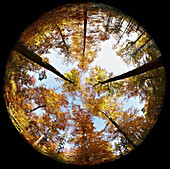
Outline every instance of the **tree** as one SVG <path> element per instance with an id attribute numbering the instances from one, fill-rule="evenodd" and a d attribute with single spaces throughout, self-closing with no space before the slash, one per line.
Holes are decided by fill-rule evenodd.
<path id="1" fill-rule="evenodd" d="M 123 136 L 130 144 L 133 148 L 136 148 L 138 144 L 139 143 L 135 144 L 137 143 L 130 137 L 132 136 L 129 136 L 129 134 L 125 132 L 123 128 L 115 121 L 112 119 L 112 117 L 114 113 L 113 114 L 109 112 L 110 110 L 106 109 L 108 110 L 103 111 L 97 107 L 95 107 L 97 106 L 88 101 L 85 101 L 92 106 L 94 110 L 95 108 L 97 112 L 97 114 L 102 113 L 102 117 L 104 114 L 104 117 L 112 123 L 112 125 L 114 125 Z M 119 114 L 123 113 L 121 112 L 116 111 L 117 114 Z M 125 114 L 127 112 L 122 112 Z M 119 116 L 120 119 L 120 115 Z"/>
<path id="2" fill-rule="evenodd" d="M 85 57 L 86 41 L 86 37 L 87 29 L 87 10 L 85 7 L 84 12 L 84 42 L 83 53 L 83 57 Z"/>
<path id="3" fill-rule="evenodd" d="M 26 57 L 30 60 L 47 69 L 51 71 L 57 75 L 58 76 L 67 81 L 71 83 L 74 83 L 68 79 L 64 76 L 57 70 L 52 66 L 45 61 L 39 56 L 35 53 L 26 47 L 26 46 L 22 41 L 18 40 L 15 45 L 13 49 L 14 50 Z"/>
<path id="4" fill-rule="evenodd" d="M 4 96 L 8 112 L 14 125 L 21 135 L 36 149 L 43 154 L 61 162 L 69 164 L 82 165 L 93 165 L 113 161 L 128 153 L 133 150 L 142 143 L 156 122 L 160 113 L 163 103 L 163 98 L 165 91 L 166 78 L 165 71 L 161 62 L 162 58 L 161 53 L 150 35 L 135 21 L 118 10 L 101 4 L 87 3 L 77 5 L 73 4 L 66 5 L 46 13 L 26 28 L 14 46 L 6 66 L 6 73 L 4 89 Z M 108 54 L 107 52 L 103 56 L 102 49 L 106 48 L 112 55 L 108 58 L 113 61 L 117 59 L 125 65 L 123 69 L 122 74 L 118 75 L 114 71 L 110 71 L 108 67 L 101 63 L 101 58 Z M 130 71 L 126 71 L 128 66 L 135 68 Z M 107 49 L 106 43 L 110 43 L 112 47 Z M 58 68 L 64 72 L 62 75 L 56 68 Z M 52 75 L 48 70 L 54 73 Z M 122 67 L 118 69 L 121 71 Z"/>
<path id="5" fill-rule="evenodd" d="M 98 82 L 98 83 L 93 86 L 95 86 L 99 84 L 104 84 L 110 82 L 112 82 L 123 79 L 133 76 L 141 74 L 151 70 L 156 69 L 160 67 L 162 67 L 161 58 L 158 58 L 145 64 L 144 65 L 137 68 L 133 70 L 118 76 L 108 79 L 104 81 Z"/>
<path id="6" fill-rule="evenodd" d="M 70 144 L 73 144 L 73 149 L 74 161 L 75 164 L 84 165 L 92 165 L 100 163 L 106 161 L 114 160 L 115 157 L 112 152 L 112 148 L 110 143 L 102 138 L 102 132 L 99 132 L 95 131 L 95 129 L 94 124 L 92 120 L 92 116 L 84 109 L 78 108 L 80 107 L 75 106 L 73 111 L 74 116 L 72 120 L 74 124 L 75 123 L 74 127 L 70 135 L 71 135 L 70 139 L 69 140 Z"/>
<path id="7" fill-rule="evenodd" d="M 138 76 L 131 77 L 120 82 L 115 82 L 110 85 L 105 84 L 97 86 L 92 90 L 98 93 L 98 95 L 88 89 L 84 99 L 87 104 L 92 107 L 86 106 L 91 109 L 89 111 L 94 113 L 94 115 L 98 114 L 98 115 L 103 117 L 103 115 L 115 126 L 116 126 L 129 143 L 134 147 L 138 146 L 141 142 L 146 136 L 148 132 L 148 129 L 151 129 L 153 125 L 156 121 L 158 117 L 158 112 L 160 112 L 160 108 L 164 99 L 159 95 L 165 92 L 165 87 L 165 83 L 164 68 L 159 68 L 145 73 Z M 139 110 L 128 109 L 127 111 L 122 111 L 123 107 L 122 102 L 121 104 L 117 102 L 116 97 L 121 97 L 124 96 L 124 100 L 128 100 L 130 98 L 139 96 L 141 102 L 145 101 L 150 103 L 151 101 L 153 107 L 154 98 L 157 98 L 160 102 L 154 107 L 159 111 L 153 111 L 152 107 L 152 114 L 149 110 L 150 118 L 147 118 L 147 121 L 137 115 Z M 96 81 L 107 78 L 108 74 L 105 70 L 99 69 L 96 67 L 91 73 L 91 77 L 87 79 L 87 83 L 92 83 L 92 84 Z M 88 93 L 91 93 L 90 97 Z M 128 119 L 134 119 L 131 121 Z M 121 123 L 120 119 L 123 120 Z M 147 114 L 147 109 L 145 115 Z M 95 111 L 92 109 L 95 108 Z M 145 135 L 144 133 L 145 130 Z"/>

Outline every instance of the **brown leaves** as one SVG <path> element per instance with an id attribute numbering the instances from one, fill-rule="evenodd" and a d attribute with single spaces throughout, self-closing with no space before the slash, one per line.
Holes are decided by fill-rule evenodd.
<path id="1" fill-rule="evenodd" d="M 160 52 L 153 40 L 150 40 L 150 36 L 132 19 L 115 10 L 105 6 L 89 3 L 91 4 L 84 4 L 64 6 L 45 14 L 27 28 L 22 34 L 20 39 L 24 44 L 26 51 L 33 54 L 31 62 L 27 56 L 23 56 L 24 52 L 19 52 L 12 51 L 6 67 L 7 68 L 4 89 L 4 95 L 6 104 L 12 121 L 17 129 L 26 139 L 31 144 L 42 153 L 62 162 L 80 165 L 93 165 L 109 161 L 113 161 L 126 154 L 133 149 L 133 144 L 138 145 L 141 143 L 155 123 L 159 114 L 162 105 L 165 88 L 165 73 L 163 68 L 145 72 L 132 77 L 119 77 L 116 81 L 104 84 L 105 80 L 116 77 L 116 72 L 110 71 L 108 67 L 115 67 L 121 71 L 122 67 L 118 64 L 123 62 L 132 67 L 141 65 L 160 56 Z M 37 64 L 35 56 L 38 56 L 40 63 L 49 64 L 43 69 Z M 103 66 L 101 58 L 109 58 L 108 66 Z M 56 78 L 49 71 L 55 72 L 61 78 Z M 103 42 L 110 42 L 112 47 L 108 48 Z M 108 50 L 102 53 L 104 47 Z M 61 69 L 62 74 L 56 70 Z M 93 87 L 96 83 L 100 84 Z M 110 52 L 112 56 L 108 56 Z"/>
<path id="2" fill-rule="evenodd" d="M 76 164 L 83 165 L 81 164 L 86 165 L 100 163 L 106 160 L 107 161 L 112 160 L 115 158 L 114 157 L 110 150 L 111 150 L 111 146 L 109 142 L 102 139 L 102 133 L 95 131 L 95 129 L 94 124 L 92 120 L 92 116 L 87 112 L 82 109 L 80 109 L 74 112 L 74 116 L 75 118 L 73 119 L 75 124 L 74 127 L 74 129 L 71 134 L 73 138 L 69 141 L 70 143 L 75 145 L 76 148 L 75 148 L 73 153 L 75 153 L 74 158 L 74 163 Z"/>

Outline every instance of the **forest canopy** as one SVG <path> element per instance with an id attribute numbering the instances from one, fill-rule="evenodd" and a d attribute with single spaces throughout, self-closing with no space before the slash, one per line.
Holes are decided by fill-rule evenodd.
<path id="1" fill-rule="evenodd" d="M 132 151 L 143 142 L 155 124 L 158 118 L 162 108 L 166 85 L 166 77 L 165 70 L 161 61 L 161 53 L 155 42 L 143 27 L 132 18 L 126 15 L 117 9 L 102 4 L 88 3 L 81 4 L 70 4 L 56 8 L 46 13 L 26 28 L 22 33 L 18 39 L 12 50 L 6 65 L 6 75 L 4 81 L 4 97 L 9 115 L 14 125 L 20 134 L 37 150 L 43 154 L 63 163 L 79 165 L 93 165 L 116 160 Z"/>

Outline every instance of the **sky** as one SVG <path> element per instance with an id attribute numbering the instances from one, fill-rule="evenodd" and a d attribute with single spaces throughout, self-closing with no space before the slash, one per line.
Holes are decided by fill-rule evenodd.
<path id="1" fill-rule="evenodd" d="M 116 54 L 116 50 L 113 50 L 113 44 L 116 44 L 117 42 L 113 36 L 110 36 L 110 39 L 105 41 L 100 42 L 100 46 L 101 50 L 97 52 L 97 56 L 94 60 L 90 65 L 91 67 L 95 67 L 96 65 L 104 69 L 108 72 L 110 73 L 112 72 L 114 76 L 116 76 L 122 74 L 131 70 L 135 68 L 133 65 L 128 65 Z M 66 64 L 63 60 L 64 56 L 59 52 L 59 49 L 50 49 L 48 53 L 43 56 L 48 58 L 51 65 L 57 69 L 57 70 L 63 74 L 67 73 L 70 70 L 75 67 L 77 67 L 77 63 L 75 62 Z M 133 108 L 137 108 L 139 111 L 138 115 L 142 116 L 143 115 L 142 111 L 141 111 L 144 106 L 145 102 L 140 103 L 140 101 L 139 97 L 133 97 L 128 100 L 129 101 L 124 101 L 124 97 L 122 97 L 117 100 L 124 105 L 123 107 L 123 111 L 127 110 L 128 109 L 133 106 Z M 45 84 L 47 88 L 56 88 L 58 84 L 57 83 L 55 79 L 57 76 L 48 70 L 46 71 L 47 79 L 43 79 L 42 81 L 38 80 L 38 74 L 32 73 L 34 72 L 29 72 L 30 74 L 36 76 L 37 81 L 36 82 L 36 86 L 44 85 Z M 96 129 L 96 131 L 100 131 L 104 128 L 106 124 L 106 120 L 101 119 L 103 118 L 93 117 L 93 122 Z M 131 40 L 132 40 L 136 39 L 138 35 L 134 34 L 133 36 L 129 37 L 124 37 L 120 40 L 124 42 L 127 38 Z M 38 109 L 35 111 L 37 115 L 41 115 L 46 112 L 42 109 Z M 65 147 L 70 150 L 71 146 L 66 141 Z M 124 22 L 124 27 L 125 29 L 127 23 Z M 111 144 L 114 146 L 115 141 Z M 70 134 L 70 130 L 69 129 L 68 134 L 69 135 Z M 117 50 L 119 50 L 119 46 L 118 45 Z"/>
<path id="2" fill-rule="evenodd" d="M 135 68 L 134 65 L 126 64 L 121 58 L 121 57 L 116 54 L 116 50 L 118 51 L 120 47 L 120 45 L 126 41 L 127 39 L 132 41 L 138 38 L 138 34 L 134 32 L 133 34 L 129 35 L 124 34 L 119 43 L 119 45 L 115 46 L 118 48 L 115 50 L 113 50 L 113 45 L 118 43 L 116 39 L 115 39 L 114 35 L 110 35 L 110 37 L 108 40 L 102 41 L 99 43 L 101 50 L 98 51 L 97 56 L 94 60 L 90 65 L 92 67 L 98 66 L 110 73 L 112 72 L 114 76 L 116 76 L 122 74 L 131 70 Z M 64 75 L 66 73 L 70 70 L 75 67 L 77 67 L 77 63 L 75 62 L 66 64 L 63 60 L 64 57 L 62 53 L 61 55 L 60 49 L 55 49 L 55 51 L 52 47 L 43 57 L 47 57 L 48 58 L 51 65 Z M 145 103 L 140 103 L 139 97 L 133 97 L 128 100 L 129 101 L 124 101 L 124 97 L 122 97 L 117 100 L 124 105 L 123 107 L 123 111 L 124 111 L 133 106 L 133 108 L 138 108 L 136 109 L 140 110 L 138 115 L 143 115 L 141 111 L 141 110 L 144 106 Z M 42 81 L 38 80 L 38 74 L 33 74 L 35 75 L 37 79 L 36 84 L 38 86 L 44 84 L 45 84 L 47 88 L 56 88 L 58 84 L 56 80 L 55 79 L 57 76 L 48 70 L 46 71 L 47 79 L 43 79 Z M 93 119 L 94 125 L 95 126 L 97 131 L 101 131 L 105 127 L 106 123 L 102 118 L 98 118 L 94 117 Z M 36 113 L 40 115 L 44 114 L 43 109 L 37 109 Z M 125 29 L 128 23 L 127 22 L 123 22 L 122 28 L 122 32 Z M 101 29 L 102 28 L 104 26 L 100 25 Z M 32 74 L 31 71 L 30 74 Z"/>
<path id="3" fill-rule="evenodd" d="M 106 69 L 109 72 L 113 72 L 115 76 L 116 76 L 131 70 L 135 68 L 133 65 L 128 65 L 121 60 L 121 59 L 112 48 L 112 46 L 115 42 L 114 38 L 110 38 L 109 40 L 102 42 L 101 43 L 101 51 L 98 52 L 98 55 L 94 60 L 91 65 L 92 66 L 98 65 L 102 68 Z M 56 53 L 59 53 L 57 52 L 52 49 L 50 49 L 49 53 L 44 55 L 46 56 L 45 57 L 49 58 L 50 64 L 53 66 L 63 74 L 64 74 L 74 67 L 77 67 L 77 62 L 66 65 L 63 61 L 63 56 Z M 133 98 L 135 97 L 131 98 L 127 101 L 128 102 L 124 101 L 124 97 L 118 99 L 118 101 L 123 103 L 124 105 L 123 111 L 124 110 L 126 110 L 132 106 L 140 110 L 144 107 L 145 102 L 141 103 L 140 102 L 139 97 Z M 52 88 L 57 87 L 57 83 L 55 79 L 56 75 L 49 71 L 46 71 L 47 79 L 45 79 L 41 81 L 37 80 L 36 85 L 46 84 L 47 88 Z M 95 126 L 97 131 L 98 131 L 102 130 L 105 126 L 105 121 L 100 118 L 94 118 L 94 126 Z M 43 113 L 43 109 L 39 109 L 35 112 L 39 115 Z M 141 110 L 138 115 L 142 115 L 142 114 Z M 38 80 L 38 76 L 37 74 L 37 78 Z"/>
<path id="4" fill-rule="evenodd" d="M 92 64 L 94 65 L 98 65 L 102 68 L 106 69 L 109 72 L 113 72 L 115 76 L 116 75 L 119 75 L 133 69 L 135 67 L 132 65 L 128 65 L 127 67 L 127 64 L 123 62 L 119 56 L 117 56 L 116 51 L 112 49 L 113 44 L 115 43 L 115 39 L 111 38 L 112 39 L 102 42 L 101 47 L 101 51 L 98 52 L 98 56 L 94 61 Z"/>

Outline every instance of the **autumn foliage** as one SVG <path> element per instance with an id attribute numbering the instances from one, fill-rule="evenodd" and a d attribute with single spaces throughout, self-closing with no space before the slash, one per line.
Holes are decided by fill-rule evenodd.
<path id="1" fill-rule="evenodd" d="M 81 165 L 93 165 L 113 161 L 128 153 L 141 144 L 155 124 L 158 118 L 162 108 L 166 82 L 165 77 L 165 70 L 161 63 L 161 54 L 156 44 L 149 35 L 139 24 L 116 9 L 104 5 L 91 3 L 85 3 L 77 5 L 73 4 L 60 7 L 46 13 L 24 30 L 10 54 L 6 68 L 6 72 L 4 90 L 4 96 L 8 112 L 11 119 L 16 128 L 23 137 L 36 149 L 43 154 L 53 158 L 63 163 Z M 119 74 L 110 71 L 100 63 L 104 42 L 112 43 L 112 48 L 110 50 L 113 54 L 111 60 L 117 58 L 128 67 L 129 65 L 134 69 L 139 68 L 143 69 L 142 66 L 157 59 L 159 60 L 159 67 L 154 67 L 150 70 L 141 72 L 125 78 L 114 80 Z M 135 103 L 131 102 L 136 99 Z"/>

